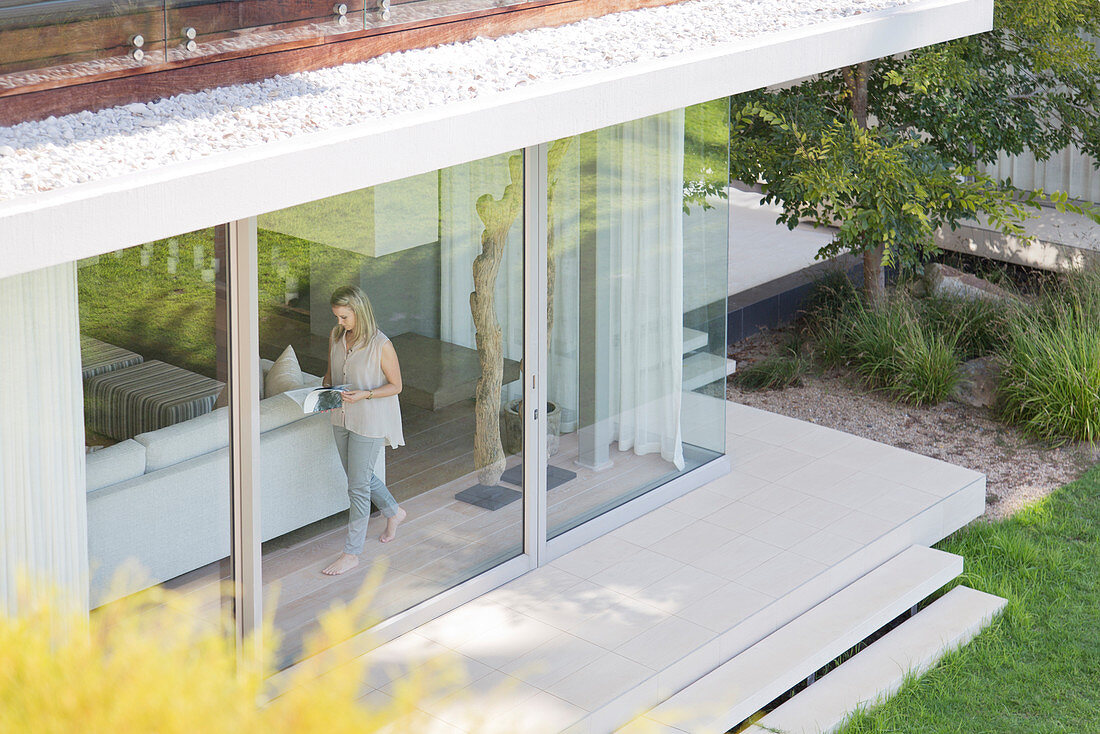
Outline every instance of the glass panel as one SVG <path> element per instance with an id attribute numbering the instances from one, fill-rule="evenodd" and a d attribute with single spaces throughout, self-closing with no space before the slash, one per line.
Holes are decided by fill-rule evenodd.
<path id="1" fill-rule="evenodd" d="M 548 537 L 554 537 L 724 453 L 725 305 L 727 210 L 725 205 L 728 144 L 728 101 L 719 101 L 650 117 L 551 143 L 548 156 L 549 341 L 548 390 Z"/>
<path id="2" fill-rule="evenodd" d="M 0 0 L 0 88 L 11 88 L 79 76 L 137 68 L 164 60 L 164 0 Z"/>
<path id="3" fill-rule="evenodd" d="M 88 536 L 92 608 L 108 609 L 120 597 L 156 584 L 186 593 L 196 606 L 191 621 L 209 625 L 227 625 L 232 592 L 230 499 L 231 495 L 228 444 L 227 352 L 223 258 L 224 227 L 188 233 L 80 261 L 76 273 L 80 318 L 80 340 L 87 460 Z"/>
<path id="4" fill-rule="evenodd" d="M 408 608 L 522 552 L 522 426 L 513 402 L 519 398 L 523 329 L 522 155 L 518 151 L 274 212 L 259 217 L 260 350 L 266 377 L 261 409 L 261 477 L 264 514 L 264 583 L 275 603 L 274 620 L 285 641 L 278 660 L 287 666 L 309 652 L 305 642 L 321 612 L 334 602 L 352 599 L 375 572 L 378 582 L 363 627 Z M 350 405 L 320 414 L 304 414 L 305 406 L 277 391 L 319 386 L 328 372 L 332 385 L 348 385 Z M 404 518 L 391 541 L 391 517 Z"/>
<path id="5" fill-rule="evenodd" d="M 168 60 L 175 61 L 220 54 L 240 55 L 252 49 L 289 43 L 363 30 L 363 0 L 287 0 L 279 3 L 260 0 L 167 0 L 166 23 Z"/>

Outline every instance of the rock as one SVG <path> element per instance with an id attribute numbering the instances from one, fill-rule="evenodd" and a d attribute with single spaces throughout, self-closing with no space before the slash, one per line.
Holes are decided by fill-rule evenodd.
<path id="1" fill-rule="evenodd" d="M 924 284 L 926 293 L 933 296 L 1005 302 L 1019 300 L 1014 294 L 988 281 L 940 263 L 933 263 L 925 266 Z"/>
<path id="2" fill-rule="evenodd" d="M 975 407 L 990 407 L 995 403 L 996 391 L 1003 365 L 1000 360 L 994 357 L 981 357 L 963 363 L 956 372 L 958 380 L 952 396 L 955 401 Z"/>

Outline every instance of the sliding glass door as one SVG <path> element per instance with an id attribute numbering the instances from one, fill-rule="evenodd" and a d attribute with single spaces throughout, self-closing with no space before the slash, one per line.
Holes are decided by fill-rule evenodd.
<path id="1" fill-rule="evenodd" d="M 263 510 L 263 583 L 283 644 L 278 659 L 289 665 L 306 654 L 320 614 L 335 602 L 346 602 L 374 583 L 362 628 L 396 614 L 523 553 L 521 361 L 524 347 L 523 153 L 517 151 L 265 214 L 258 218 L 259 278 L 259 346 L 262 370 L 260 491 Z M 343 386 L 315 411 L 306 398 L 321 385 Z"/>
<path id="2" fill-rule="evenodd" d="M 723 99 L 552 142 L 542 148 L 546 157 L 548 392 L 546 431 L 549 457 L 546 476 L 548 537 L 555 537 L 719 456 L 724 451 L 725 293 L 727 213 L 724 199 L 728 136 L 728 102 Z"/>

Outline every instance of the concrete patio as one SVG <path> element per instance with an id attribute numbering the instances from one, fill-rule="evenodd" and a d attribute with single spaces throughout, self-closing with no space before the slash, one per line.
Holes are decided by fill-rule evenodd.
<path id="1" fill-rule="evenodd" d="M 462 670 L 457 679 L 433 678 L 415 713 L 391 725 L 390 732 L 609 732 L 629 725 L 632 731 L 677 731 L 659 705 L 912 547 L 929 546 L 978 516 L 985 506 L 985 477 L 979 473 L 805 422 L 730 403 L 727 408 L 727 445 L 733 472 L 366 654 L 370 672 L 362 698 L 366 705 L 384 705 L 410 676 L 434 669 L 432 661 Z M 961 559 L 940 565 L 929 580 L 914 583 L 908 597 L 919 600 L 961 571 Z M 766 702 L 784 690 L 754 690 Z"/>

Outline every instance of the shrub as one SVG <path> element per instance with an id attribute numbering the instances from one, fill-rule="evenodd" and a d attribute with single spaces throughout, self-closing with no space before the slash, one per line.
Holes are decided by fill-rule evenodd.
<path id="1" fill-rule="evenodd" d="M 1100 302 L 1100 288 L 1090 296 L 1090 284 L 1086 281 L 1073 284 L 1060 293 L 1049 297 L 1041 308 L 1020 312 L 1010 323 L 999 395 L 1001 416 L 1008 422 L 1017 425 L 1035 437 L 1057 443 L 1073 440 L 1097 441 L 1100 437 Z M 1091 284 L 1100 286 L 1100 278 Z"/>
<path id="2" fill-rule="evenodd" d="M 928 330 L 946 339 L 956 339 L 956 351 L 960 362 L 999 352 L 1004 347 L 1007 321 L 1013 309 L 1009 304 L 977 299 L 954 298 L 937 296 L 923 299 L 916 303 L 920 321 Z"/>
<path id="3" fill-rule="evenodd" d="M 802 359 L 792 353 L 771 357 L 738 370 L 734 376 L 734 383 L 744 389 L 752 391 L 775 389 L 782 389 L 801 385 L 801 377 L 805 369 L 805 365 Z"/>
<path id="4" fill-rule="evenodd" d="M 922 324 L 915 306 L 910 299 L 898 297 L 875 309 L 859 304 L 844 318 L 834 322 L 826 342 L 826 350 L 847 364 L 870 385 L 906 402 L 917 404 L 935 404 L 949 397 L 957 381 L 956 372 L 959 362 L 956 336 L 938 333 Z"/>
<path id="5" fill-rule="evenodd" d="M 848 313 L 862 302 L 862 295 L 844 272 L 839 270 L 832 270 L 812 283 L 803 308 L 804 312 L 816 321 L 832 321 Z"/>
<path id="6" fill-rule="evenodd" d="M 115 603 L 90 617 L 60 611 L 70 605 L 21 603 L 23 613 L 17 617 L 0 616 L 0 732 L 159 732 L 163 734 L 202 732 L 285 734 L 377 731 L 412 710 L 425 691 L 440 687 L 444 675 L 455 676 L 457 669 L 442 662 L 400 681 L 391 704 L 371 709 L 357 701 L 363 690 L 363 666 L 361 657 L 321 675 L 320 658 L 313 657 L 283 675 L 282 692 L 272 699 L 270 679 L 275 635 L 269 621 L 261 635 L 265 659 L 239 665 L 232 632 L 221 632 L 198 620 L 199 601 L 177 592 L 154 589 Z M 322 633 L 310 643 L 310 652 L 317 653 L 359 630 L 368 593 L 347 604 L 321 616 Z M 245 645 L 244 662 L 253 658 L 255 639 Z"/>

